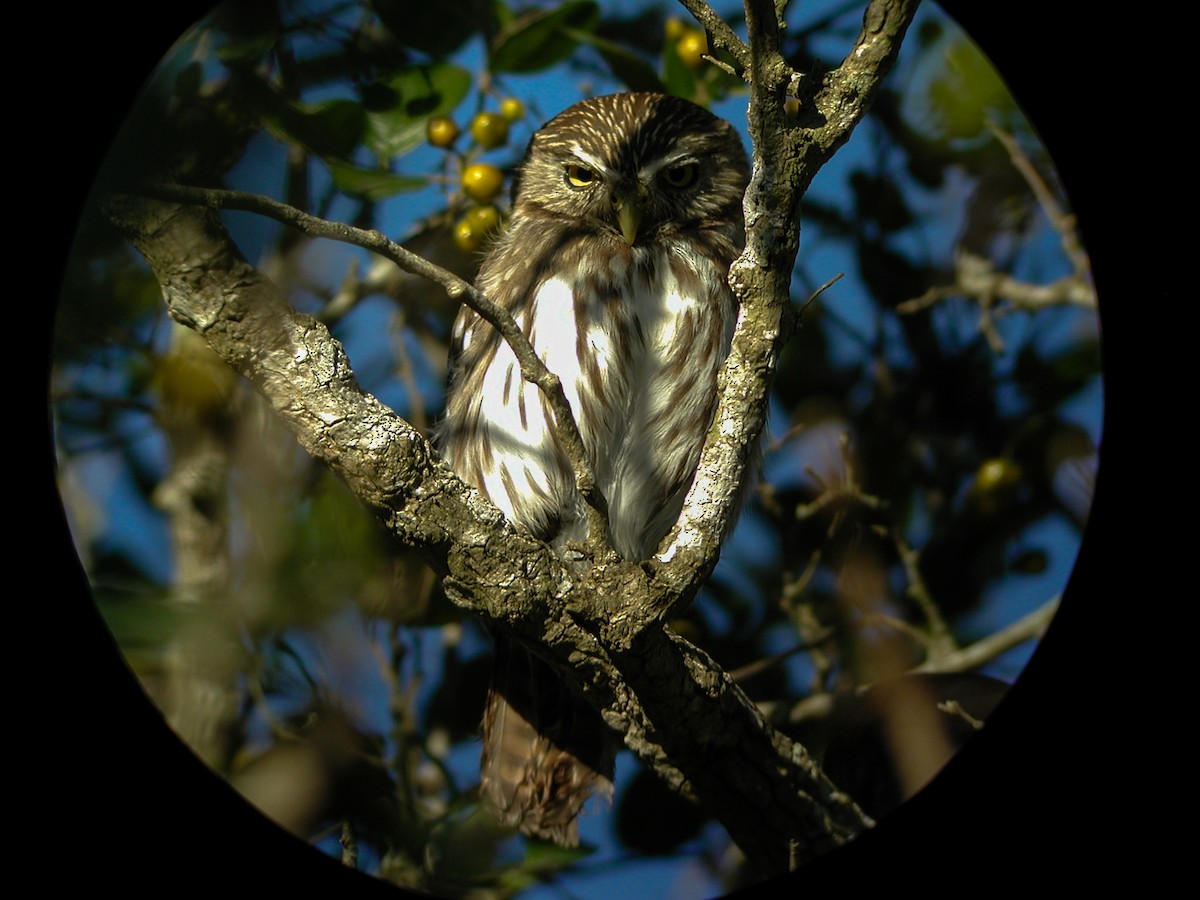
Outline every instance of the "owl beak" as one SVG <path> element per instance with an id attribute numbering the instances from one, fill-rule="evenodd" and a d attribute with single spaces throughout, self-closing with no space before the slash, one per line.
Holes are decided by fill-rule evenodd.
<path id="1" fill-rule="evenodd" d="M 618 225 L 627 243 L 631 246 L 635 243 L 639 227 L 643 217 L 643 209 L 636 197 L 618 196 L 615 201 Z"/>

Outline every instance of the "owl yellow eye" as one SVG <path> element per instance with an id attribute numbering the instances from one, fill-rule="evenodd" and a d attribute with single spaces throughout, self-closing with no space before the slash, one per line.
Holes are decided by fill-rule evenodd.
<path id="1" fill-rule="evenodd" d="M 666 169 L 663 174 L 663 178 L 667 185 L 673 188 L 684 188 L 693 184 L 698 176 L 698 163 L 688 163 Z"/>
<path id="2" fill-rule="evenodd" d="M 573 188 L 580 189 L 590 186 L 595 180 L 595 173 L 589 169 L 579 165 L 572 164 L 566 167 L 565 180 L 568 185 Z"/>

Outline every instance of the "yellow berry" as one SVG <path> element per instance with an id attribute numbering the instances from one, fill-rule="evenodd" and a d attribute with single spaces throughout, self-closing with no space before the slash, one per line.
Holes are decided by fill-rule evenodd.
<path id="1" fill-rule="evenodd" d="M 484 235 L 477 230 L 469 220 L 463 218 L 454 227 L 454 240 L 459 249 L 469 253 L 478 250 L 482 242 Z"/>
<path id="2" fill-rule="evenodd" d="M 499 227 L 501 219 L 499 209 L 491 204 L 474 207 L 467 213 L 466 218 L 476 230 L 486 235 Z"/>
<path id="3" fill-rule="evenodd" d="M 475 206 L 457 222 L 454 229 L 454 239 L 457 246 L 465 252 L 474 252 L 479 250 L 489 233 L 499 226 L 500 216 L 498 209 L 494 206 Z"/>
<path id="4" fill-rule="evenodd" d="M 502 146 L 507 141 L 509 126 L 509 122 L 502 114 L 484 112 L 476 115 L 471 124 L 471 134 L 475 141 L 484 149 L 490 149 Z"/>
<path id="5" fill-rule="evenodd" d="M 984 516 L 992 516 L 1005 509 L 1015 500 L 1022 477 L 1021 466 L 1010 457 L 998 457 L 984 461 L 976 471 L 969 497 L 976 512 Z"/>
<path id="6" fill-rule="evenodd" d="M 707 39 L 703 31 L 696 29 L 688 29 L 677 41 L 675 45 L 677 53 L 684 64 L 690 68 L 698 70 L 704 63 L 703 55 L 708 53 Z"/>
<path id="7" fill-rule="evenodd" d="M 486 203 L 492 200 L 500 191 L 503 181 L 503 174 L 500 169 L 493 165 L 485 163 L 477 163 L 469 166 L 462 172 L 461 185 L 464 192 L 468 197 L 480 203 Z"/>
<path id="8" fill-rule="evenodd" d="M 976 473 L 975 484 L 978 491 L 989 493 L 1014 487 L 1021 480 L 1021 468 L 1013 459 L 1001 457 L 987 460 L 980 465 Z"/>
<path id="9" fill-rule="evenodd" d="M 502 100 L 500 112 L 502 116 L 509 122 L 515 122 L 522 118 L 525 114 L 526 109 L 524 104 L 520 99 L 513 97 L 509 97 Z"/>
<path id="10" fill-rule="evenodd" d="M 426 129 L 428 142 L 435 147 L 443 148 L 451 146 L 456 139 L 459 133 L 458 127 L 454 120 L 445 116 L 440 116 L 429 119 Z"/>

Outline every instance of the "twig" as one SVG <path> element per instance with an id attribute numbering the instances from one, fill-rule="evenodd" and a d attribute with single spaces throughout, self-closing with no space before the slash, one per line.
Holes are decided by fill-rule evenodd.
<path id="1" fill-rule="evenodd" d="M 1013 136 L 989 120 L 986 124 L 1008 153 L 1012 164 L 1023 177 L 1055 231 L 1059 234 L 1063 250 L 1078 274 L 1086 274 L 1090 268 L 1088 257 L 1078 238 L 1076 230 L 1076 217 L 1063 209 L 1023 149 Z"/>
<path id="2" fill-rule="evenodd" d="M 975 670 L 1007 651 L 1029 640 L 1041 638 L 1058 608 L 1059 599 L 1057 595 L 1041 607 L 1003 629 L 988 636 L 975 643 L 935 660 L 931 659 L 909 672 L 913 673 L 959 673 Z M 787 721 L 794 723 L 820 718 L 831 713 L 834 707 L 834 696 L 828 692 L 810 696 L 792 706 L 787 715 Z M 870 685 L 860 685 L 856 690 L 865 691 Z"/>
<path id="3" fill-rule="evenodd" d="M 956 717 L 967 723 L 973 730 L 979 730 L 983 728 L 984 722 L 970 715 L 961 705 L 957 700 L 947 700 L 938 703 L 937 707 L 939 711 Z"/>
<path id="4" fill-rule="evenodd" d="M 840 272 L 830 278 L 814 291 L 810 295 L 806 301 L 797 308 L 789 307 L 785 309 L 784 333 L 789 341 L 794 333 L 805 312 L 815 302 L 819 295 L 845 276 Z"/>
<path id="5" fill-rule="evenodd" d="M 844 277 L 844 273 L 840 272 L 830 278 L 814 291 L 810 295 L 808 299 L 800 306 L 800 315 L 817 299 L 817 297 L 822 293 Z"/>
<path id="6" fill-rule="evenodd" d="M 980 330 L 995 353 L 1002 353 L 1006 347 L 995 325 L 997 317 L 1018 311 L 1035 312 L 1051 306 L 1070 305 L 1095 310 L 1096 296 L 1085 274 L 1074 273 L 1047 284 L 1034 284 L 1021 281 L 996 270 L 991 261 L 972 253 L 963 251 L 957 255 L 955 267 L 955 281 L 951 284 L 932 287 L 920 296 L 900 303 L 896 308 L 899 314 L 906 315 L 929 308 L 946 299 L 957 296 L 973 300 L 980 306 Z"/>
<path id="7" fill-rule="evenodd" d="M 1069 275 L 1047 284 L 1031 284 L 996 271 L 991 262 L 974 254 L 963 252 L 956 259 L 954 284 L 932 287 L 921 295 L 897 305 L 897 311 L 902 314 L 909 314 L 931 307 L 941 300 L 955 296 L 965 296 L 975 299 L 988 298 L 1007 301 L 1012 310 L 1035 311 L 1054 305 L 1071 305 L 1087 308 L 1095 308 L 1095 296 L 1089 284 L 1077 275 Z"/>
<path id="8" fill-rule="evenodd" d="M 389 259 L 405 271 L 425 278 L 442 286 L 450 297 L 462 301 L 496 329 L 510 346 L 519 363 L 523 378 L 538 387 L 546 397 L 555 417 L 558 434 L 573 468 L 577 488 L 596 517 L 592 524 L 602 521 L 605 507 L 576 422 L 558 376 L 548 370 L 508 311 L 493 302 L 465 280 L 413 253 L 381 233 L 319 218 L 267 197 L 246 192 L 201 188 L 159 183 L 144 189 L 147 195 L 165 201 L 196 205 L 214 209 L 234 209 L 262 214 L 311 236 L 329 239 L 361 247 Z M 603 539 L 604 529 L 592 529 L 592 535 Z"/>
<path id="9" fill-rule="evenodd" d="M 358 852 L 357 842 L 351 822 L 347 819 L 341 822 L 340 843 L 342 848 L 341 863 L 351 868 L 357 868 Z"/>
<path id="10" fill-rule="evenodd" d="M 969 252 L 959 252 L 955 262 L 955 280 L 953 284 L 932 287 L 921 295 L 898 305 L 897 312 L 904 315 L 927 309 L 947 298 L 959 296 L 974 300 L 980 307 L 980 330 L 996 353 L 1004 352 L 1004 343 L 995 324 L 998 317 L 1013 311 L 1034 312 L 1054 305 L 1070 305 L 1095 310 L 1096 298 L 1090 279 L 1090 262 L 1077 236 L 1075 216 L 1065 211 L 1015 138 L 989 120 L 988 127 L 1007 151 L 1013 166 L 1026 182 L 1051 226 L 1059 236 L 1063 252 L 1074 269 L 1073 273 L 1048 284 L 1031 284 L 997 271 L 990 260 Z"/>
<path id="11" fill-rule="evenodd" d="M 1008 626 L 968 646 L 935 660 L 931 658 L 913 671 L 919 672 L 964 672 L 974 670 L 1023 642 L 1042 637 L 1057 609 L 1060 598 L 1055 596 L 1041 607 Z"/>
<path id="12" fill-rule="evenodd" d="M 706 30 L 714 45 L 728 51 L 745 73 L 751 66 L 751 49 L 743 42 L 723 19 L 703 0 L 679 0 L 680 4 L 687 9 L 701 26 Z M 712 60 L 720 65 L 725 66 L 716 60 Z"/>
<path id="13" fill-rule="evenodd" d="M 733 670 L 728 673 L 735 682 L 743 681 L 776 666 L 797 654 L 810 651 L 817 648 L 832 637 L 835 633 L 833 629 L 826 629 L 820 635 L 810 640 L 796 645 L 788 649 L 752 662 Z"/>
<path id="14" fill-rule="evenodd" d="M 908 584 L 906 594 L 918 606 L 928 626 L 928 656 L 927 661 L 936 661 L 953 653 L 957 648 L 953 635 L 940 610 L 929 591 L 920 570 L 920 552 L 911 548 L 897 530 L 892 535 L 894 544 L 905 571 Z"/>
<path id="15" fill-rule="evenodd" d="M 821 493 L 811 502 L 798 505 L 794 511 L 795 518 L 801 521 L 815 515 L 831 506 L 844 502 L 854 503 L 875 511 L 887 508 L 887 502 L 882 498 L 864 492 L 858 482 L 855 473 L 853 460 L 849 452 L 850 438 L 846 432 L 839 435 L 839 448 L 842 459 L 842 476 L 840 484 L 830 485 L 811 468 L 806 465 L 805 470 L 821 487 Z M 831 525 L 831 533 L 837 527 L 841 517 Z"/>

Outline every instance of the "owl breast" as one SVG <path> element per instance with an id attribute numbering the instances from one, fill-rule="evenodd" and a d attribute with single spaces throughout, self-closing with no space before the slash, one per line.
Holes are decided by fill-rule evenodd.
<path id="1" fill-rule="evenodd" d="M 609 509 L 609 538 L 616 552 L 629 559 L 648 559 L 677 517 L 713 413 L 717 371 L 727 352 L 732 331 L 734 303 L 723 275 L 707 258 L 690 255 L 681 244 L 661 243 L 625 254 L 587 260 L 570 277 L 559 273 L 540 282 L 514 315 L 547 367 L 560 378 Z M 471 413 L 490 453 L 480 461 L 477 483 L 511 520 L 535 534 L 558 541 L 581 541 L 586 537 L 584 511 L 570 467 L 554 432 L 553 417 L 536 386 L 523 381 L 513 352 L 488 329 L 496 343 Z M 482 397 L 501 398 L 485 406 Z"/>

